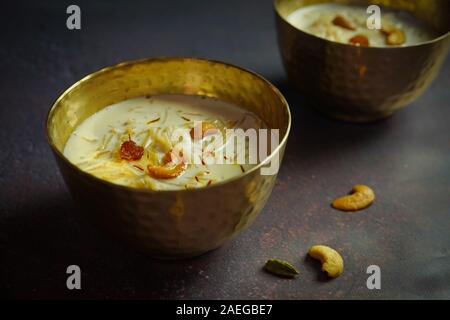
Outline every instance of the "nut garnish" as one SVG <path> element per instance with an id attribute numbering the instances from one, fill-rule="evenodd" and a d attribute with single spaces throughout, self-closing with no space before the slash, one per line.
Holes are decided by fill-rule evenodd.
<path id="1" fill-rule="evenodd" d="M 332 23 L 337 26 L 341 27 L 345 29 L 354 31 L 356 28 L 353 24 L 353 23 L 343 16 L 342 15 L 338 15 L 333 19 Z"/>
<path id="2" fill-rule="evenodd" d="M 380 30 L 386 37 L 386 44 L 391 45 L 400 45 L 406 42 L 406 36 L 404 32 L 400 29 L 393 26 L 382 26 L 384 27 Z"/>
<path id="3" fill-rule="evenodd" d="M 355 211 L 363 209 L 367 207 L 372 204 L 375 199 L 375 195 L 372 189 L 365 185 L 355 185 L 352 189 L 352 193 L 348 195 L 338 198 L 333 201 L 332 206 L 337 209 L 344 211 Z"/>
<path id="4" fill-rule="evenodd" d="M 366 35 L 358 34 L 349 39 L 349 43 L 354 44 L 352 45 L 363 46 L 368 47 L 369 45 L 369 40 Z"/>
<path id="5" fill-rule="evenodd" d="M 335 250 L 327 246 L 321 245 L 315 245 L 310 248 L 308 253 L 312 258 L 317 259 L 322 262 L 322 271 L 326 272 L 328 276 L 333 277 L 338 277 L 343 271 L 344 265 L 343 260 L 340 254 Z"/>

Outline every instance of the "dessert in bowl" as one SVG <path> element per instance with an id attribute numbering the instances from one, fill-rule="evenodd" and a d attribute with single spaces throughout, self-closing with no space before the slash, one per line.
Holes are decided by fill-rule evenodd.
<path id="1" fill-rule="evenodd" d="M 396 110 L 409 104 L 422 94 L 437 75 L 450 47 L 450 3 L 446 1 L 407 1 L 395 0 L 387 1 L 353 0 L 335 1 L 313 0 L 274 0 L 277 24 L 278 40 L 285 69 L 291 82 L 301 93 L 310 98 L 311 104 L 324 114 L 343 120 L 358 122 L 374 121 L 392 115 Z M 380 9 L 380 28 L 369 29 L 371 14 L 366 11 L 370 5 L 377 5 Z"/>
<path id="2" fill-rule="evenodd" d="M 379 11 L 380 17 L 380 22 L 379 29 L 375 26 L 375 21 L 370 20 L 369 24 L 372 28 L 368 28 L 368 13 L 374 12 L 370 7 L 359 5 L 348 5 L 337 3 L 325 3 L 327 2 L 301 7 L 290 14 L 286 18 L 288 22 L 297 28 L 310 34 L 335 42 L 371 47 L 409 46 L 432 40 L 440 35 L 425 23 L 407 12 L 384 7 Z M 365 39 L 361 42 L 357 42 L 358 38 Z"/>
<path id="3" fill-rule="evenodd" d="M 225 63 L 191 58 L 160 58 L 127 62 L 103 69 L 80 80 L 61 95 L 50 110 L 47 120 L 47 137 L 65 181 L 74 198 L 81 206 L 80 211 L 97 225 L 151 255 L 161 257 L 188 257 L 198 255 L 218 247 L 251 223 L 263 207 L 272 189 L 277 174 L 262 174 L 262 170 L 275 159 L 281 162 L 290 126 L 290 113 L 286 101 L 276 88 L 263 78 L 249 71 Z M 220 141 L 221 133 L 229 128 L 248 129 L 279 129 L 279 143 L 270 148 L 256 163 L 211 162 L 209 149 L 204 147 L 215 141 Z M 226 160 L 240 156 L 237 152 L 218 153 L 229 141 L 225 139 L 212 150 Z M 189 153 L 192 146 L 200 146 L 200 153 Z M 244 158 L 248 159 L 249 149 L 244 147 Z M 180 128 L 181 135 L 173 135 Z"/>
<path id="4" fill-rule="evenodd" d="M 105 107 L 84 120 L 71 134 L 64 148 L 64 156 L 81 169 L 102 179 L 122 185 L 153 190 L 175 190 L 205 187 L 235 177 L 249 170 L 256 164 L 249 161 L 249 143 L 244 143 L 230 134 L 232 130 L 267 129 L 266 123 L 252 112 L 227 102 L 206 96 L 175 94 L 161 94 L 157 95 L 133 98 Z M 239 151 L 243 151 L 244 161 L 238 162 Z M 209 129 L 209 133 L 202 134 L 201 129 Z M 241 144 L 231 149 L 232 142 Z M 198 137 L 194 135 L 198 128 Z"/>

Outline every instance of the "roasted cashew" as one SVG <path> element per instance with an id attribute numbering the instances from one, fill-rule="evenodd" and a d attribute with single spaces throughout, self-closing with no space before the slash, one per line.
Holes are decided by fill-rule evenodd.
<path id="1" fill-rule="evenodd" d="M 338 277 L 343 271 L 344 266 L 342 257 L 337 251 L 327 246 L 321 245 L 315 245 L 310 248 L 308 253 L 312 258 L 320 260 L 322 264 L 322 271 L 326 272 L 330 277 Z"/>
<path id="2" fill-rule="evenodd" d="M 346 196 L 338 198 L 333 201 L 332 206 L 337 209 L 345 211 L 356 211 L 368 207 L 375 199 L 375 195 L 372 189 L 365 185 L 355 185 L 352 189 L 352 193 Z"/>
<path id="3" fill-rule="evenodd" d="M 147 167 L 147 173 L 152 177 L 158 179 L 172 179 L 177 177 L 185 171 L 186 165 L 182 156 L 182 152 L 176 152 L 173 148 L 164 154 L 162 161 L 163 165 L 155 165 L 149 164 Z M 175 157 L 175 162 L 173 158 L 173 157 Z"/>
<path id="4" fill-rule="evenodd" d="M 205 121 L 200 123 L 200 126 L 193 127 L 190 131 L 190 135 L 192 139 L 197 140 L 201 139 L 205 136 L 213 134 L 217 132 L 217 128 L 212 124 L 208 122 Z"/>
<path id="5" fill-rule="evenodd" d="M 186 167 L 185 163 L 180 163 L 176 165 L 171 167 L 167 166 L 149 165 L 147 167 L 147 171 L 150 176 L 157 179 L 172 179 L 177 177 L 184 172 L 184 171 Z"/>
<path id="6" fill-rule="evenodd" d="M 348 20 L 348 19 L 341 15 L 336 15 L 332 22 L 335 25 L 341 27 L 348 30 L 356 30 L 356 29 L 352 22 Z"/>

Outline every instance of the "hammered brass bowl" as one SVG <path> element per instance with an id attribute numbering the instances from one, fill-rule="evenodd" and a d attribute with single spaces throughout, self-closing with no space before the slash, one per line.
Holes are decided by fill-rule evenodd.
<path id="1" fill-rule="evenodd" d="M 47 137 L 64 179 L 75 200 L 80 204 L 84 214 L 97 225 L 131 244 L 136 248 L 156 257 L 171 258 L 195 256 L 216 248 L 237 234 L 252 222 L 266 203 L 274 184 L 276 175 L 262 175 L 259 169 L 277 156 L 281 162 L 290 128 L 291 118 L 287 102 L 275 87 L 257 74 L 226 63 L 190 58 L 160 58 L 127 62 L 103 69 L 84 78 L 73 85 L 58 98 L 49 112 L 47 120 Z M 280 142 L 265 161 L 238 177 L 203 188 L 177 191 L 155 191 L 125 187 L 102 180 L 82 171 L 64 157 L 63 148 L 73 130 L 85 119 L 102 108 L 125 99 L 146 95 L 154 95 L 162 93 L 204 95 L 231 102 L 257 114 L 268 124 L 269 128 L 279 129 Z"/>
<path id="2" fill-rule="evenodd" d="M 286 72 L 291 83 L 301 93 L 310 98 L 313 106 L 323 113 L 338 119 L 356 122 L 372 121 L 390 116 L 398 109 L 412 102 L 423 93 L 437 75 L 446 56 L 450 45 L 450 0 L 413 0 L 409 1 L 399 0 L 289 0 L 275 0 L 274 5 L 279 46 Z M 372 47 L 361 47 L 333 42 L 304 32 L 296 28 L 286 21 L 287 16 L 300 7 L 325 2 L 332 2 L 361 5 L 377 4 L 408 11 L 427 23 L 438 32 L 440 36 L 430 41 L 411 46 L 382 48 Z"/>

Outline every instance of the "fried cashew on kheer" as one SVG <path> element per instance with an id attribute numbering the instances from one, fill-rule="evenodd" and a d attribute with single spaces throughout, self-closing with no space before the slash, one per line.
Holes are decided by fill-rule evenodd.
<path id="1" fill-rule="evenodd" d="M 178 163 L 173 163 L 171 155 L 173 151 L 172 150 L 167 152 L 163 159 L 164 165 L 155 165 L 149 164 L 147 167 L 148 174 L 152 177 L 158 179 L 172 179 L 177 177 L 183 173 L 186 169 L 186 165 L 183 160 L 184 159 L 179 159 Z"/>
<path id="2" fill-rule="evenodd" d="M 381 23 L 381 29 L 376 29 L 379 27 L 368 27 L 368 23 L 367 6 L 363 6 L 333 3 L 323 3 L 301 7 L 288 15 L 287 21 L 295 27 L 305 32 L 331 41 L 365 47 L 379 47 L 402 46 L 414 45 L 418 43 L 427 41 L 436 37 L 436 31 L 419 19 L 405 11 L 396 10 L 385 7 L 382 8 Z"/>

